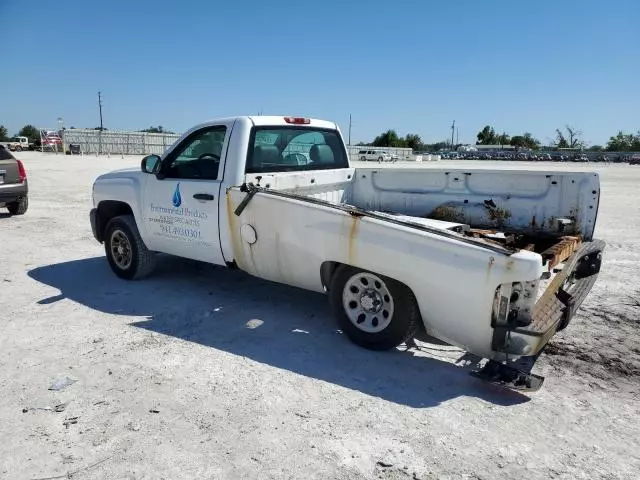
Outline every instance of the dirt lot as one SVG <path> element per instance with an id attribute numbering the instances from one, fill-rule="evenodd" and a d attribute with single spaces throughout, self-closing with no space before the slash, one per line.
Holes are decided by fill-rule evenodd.
<path id="1" fill-rule="evenodd" d="M 529 396 L 490 387 L 470 377 L 457 348 L 419 343 L 419 349 L 379 353 L 358 349 L 337 331 L 324 296 L 256 280 L 238 272 L 172 259 L 165 261 L 153 277 L 143 282 L 121 282 L 109 271 L 101 246 L 93 240 L 88 219 L 92 180 L 103 171 L 139 164 L 139 158 L 66 157 L 28 152 L 21 155 L 28 170 L 31 191 L 29 212 L 21 217 L 0 216 L 0 389 L 0 478 L 27 479 L 62 476 L 87 479 L 227 479 L 244 478 L 361 479 L 640 478 L 640 209 L 638 202 L 640 168 L 623 165 L 545 165 L 555 169 L 595 169 L 600 172 L 603 192 L 596 235 L 608 243 L 603 271 L 590 297 L 569 328 L 557 336 L 536 369 L 548 378 L 542 390 Z M 58 392 L 47 389 L 55 380 L 68 377 L 78 381 Z M 69 402 L 64 411 L 30 410 Z M 527 168 L 522 164 L 498 163 L 499 167 Z M 460 161 L 425 166 L 460 165 Z"/>

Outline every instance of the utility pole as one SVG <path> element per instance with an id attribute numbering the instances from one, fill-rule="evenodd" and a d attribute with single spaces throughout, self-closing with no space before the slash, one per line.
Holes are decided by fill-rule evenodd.
<path id="1" fill-rule="evenodd" d="M 454 135 L 455 129 L 455 119 L 451 127 L 452 132 L 451 137 L 451 147 L 453 148 Z"/>
<path id="2" fill-rule="evenodd" d="M 456 127 L 456 143 L 458 146 L 459 142 L 459 129 L 460 128 Z"/>
<path id="3" fill-rule="evenodd" d="M 99 110 L 100 120 L 100 131 L 104 130 L 103 129 L 103 123 L 102 108 L 101 97 L 101 93 L 99 90 L 98 95 Z"/>
<path id="4" fill-rule="evenodd" d="M 99 156 L 102 152 L 101 153 L 102 147 L 102 141 L 103 123 L 102 108 L 101 97 L 101 93 L 99 90 L 98 95 L 99 110 L 100 120 L 99 143 L 98 150 L 98 154 Z"/>
<path id="5" fill-rule="evenodd" d="M 64 133 L 64 121 L 63 117 L 59 117 L 57 118 L 58 126 L 58 133 L 62 139 L 62 145 L 61 145 L 63 153 L 66 151 L 66 141 Z"/>
<path id="6" fill-rule="evenodd" d="M 351 137 L 352 121 L 352 117 L 350 113 L 349 115 L 349 122 L 348 139 L 348 144 L 350 147 L 351 143 Z"/>

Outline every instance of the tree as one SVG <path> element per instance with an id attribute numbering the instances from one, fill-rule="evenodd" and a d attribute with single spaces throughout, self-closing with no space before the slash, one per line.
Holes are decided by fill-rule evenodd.
<path id="1" fill-rule="evenodd" d="M 500 145 L 509 145 L 510 143 L 510 137 L 504 131 L 503 134 L 496 136 L 496 143 Z"/>
<path id="2" fill-rule="evenodd" d="M 0 125 L 0 141 L 7 141 L 8 139 L 8 132 L 7 128 L 4 125 Z"/>
<path id="3" fill-rule="evenodd" d="M 476 144 L 483 145 L 493 145 L 497 144 L 497 137 L 494 128 L 488 125 L 487 124 L 477 135 L 477 140 Z"/>
<path id="4" fill-rule="evenodd" d="M 428 144 L 423 146 L 423 151 L 436 152 L 443 149 L 447 149 L 450 148 L 450 143 L 447 141 L 441 141 L 443 142 L 439 142 L 432 144 Z"/>
<path id="5" fill-rule="evenodd" d="M 423 148 L 423 143 L 420 136 L 416 134 L 407 134 L 405 137 L 404 142 L 407 148 L 410 148 L 415 151 L 421 151 Z"/>
<path id="6" fill-rule="evenodd" d="M 556 130 L 556 138 L 555 143 L 554 145 L 559 148 L 568 148 L 569 145 L 561 130 L 557 129 Z"/>
<path id="7" fill-rule="evenodd" d="M 556 135 L 555 146 L 558 148 L 564 148 L 579 149 L 584 148 L 585 142 L 581 138 L 583 132 L 568 125 L 565 127 L 566 133 L 566 137 L 560 129 L 556 129 Z"/>
<path id="8" fill-rule="evenodd" d="M 531 135 L 533 134 L 526 132 L 522 135 L 517 135 L 512 137 L 510 144 L 518 149 L 521 148 L 527 148 L 533 150 L 539 149 L 540 142 Z"/>
<path id="9" fill-rule="evenodd" d="M 631 134 L 627 134 L 621 131 L 620 130 L 615 137 L 611 137 L 607 145 L 606 150 L 611 151 L 640 151 L 640 131 L 638 131 L 636 135 Z"/>
<path id="10" fill-rule="evenodd" d="M 533 137 L 531 133 L 527 132 L 525 132 L 523 136 L 525 143 L 525 147 L 526 147 L 533 150 L 537 150 L 540 146 L 540 141 Z"/>
<path id="11" fill-rule="evenodd" d="M 398 136 L 395 130 L 391 129 L 376 137 L 375 138 L 372 143 L 372 146 L 381 147 L 400 147 L 401 140 Z"/>
<path id="12" fill-rule="evenodd" d="M 589 146 L 588 151 L 593 152 L 601 152 L 605 149 L 602 146 L 598 145 L 594 145 L 590 147 Z"/>
<path id="13" fill-rule="evenodd" d="M 515 147 L 517 149 L 526 147 L 526 142 L 524 136 L 516 135 L 511 138 L 511 140 L 510 144 Z"/>
<path id="14" fill-rule="evenodd" d="M 29 138 L 29 140 L 33 141 L 41 139 L 40 138 L 40 132 L 37 128 L 32 125 L 28 124 L 28 125 L 23 126 L 20 130 L 18 134 L 19 136 L 23 136 Z"/>
<path id="15" fill-rule="evenodd" d="M 160 133 L 173 134 L 174 132 L 167 130 L 165 130 L 163 126 L 161 124 L 157 127 L 152 126 L 146 129 L 142 130 L 140 130 L 141 132 L 152 133 Z"/>
<path id="16" fill-rule="evenodd" d="M 633 142 L 633 135 L 629 134 L 626 134 L 621 131 L 619 131 L 616 136 L 611 136 L 607 144 L 607 151 L 629 151 L 630 148 Z"/>

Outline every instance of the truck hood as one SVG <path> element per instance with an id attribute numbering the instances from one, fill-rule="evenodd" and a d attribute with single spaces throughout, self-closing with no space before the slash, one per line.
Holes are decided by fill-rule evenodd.
<path id="1" fill-rule="evenodd" d="M 124 169 L 121 169 L 109 172 L 99 176 L 96 180 L 105 180 L 114 179 L 139 177 L 142 173 L 140 168 L 128 168 Z"/>

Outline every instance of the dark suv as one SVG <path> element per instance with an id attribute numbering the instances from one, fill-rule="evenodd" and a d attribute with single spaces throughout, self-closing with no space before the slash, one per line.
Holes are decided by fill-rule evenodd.
<path id="1" fill-rule="evenodd" d="M 24 166 L 21 161 L 16 159 L 3 145 L 0 145 L 0 207 L 6 207 L 11 215 L 22 215 L 27 211 L 28 205 L 28 186 L 26 172 Z"/>

